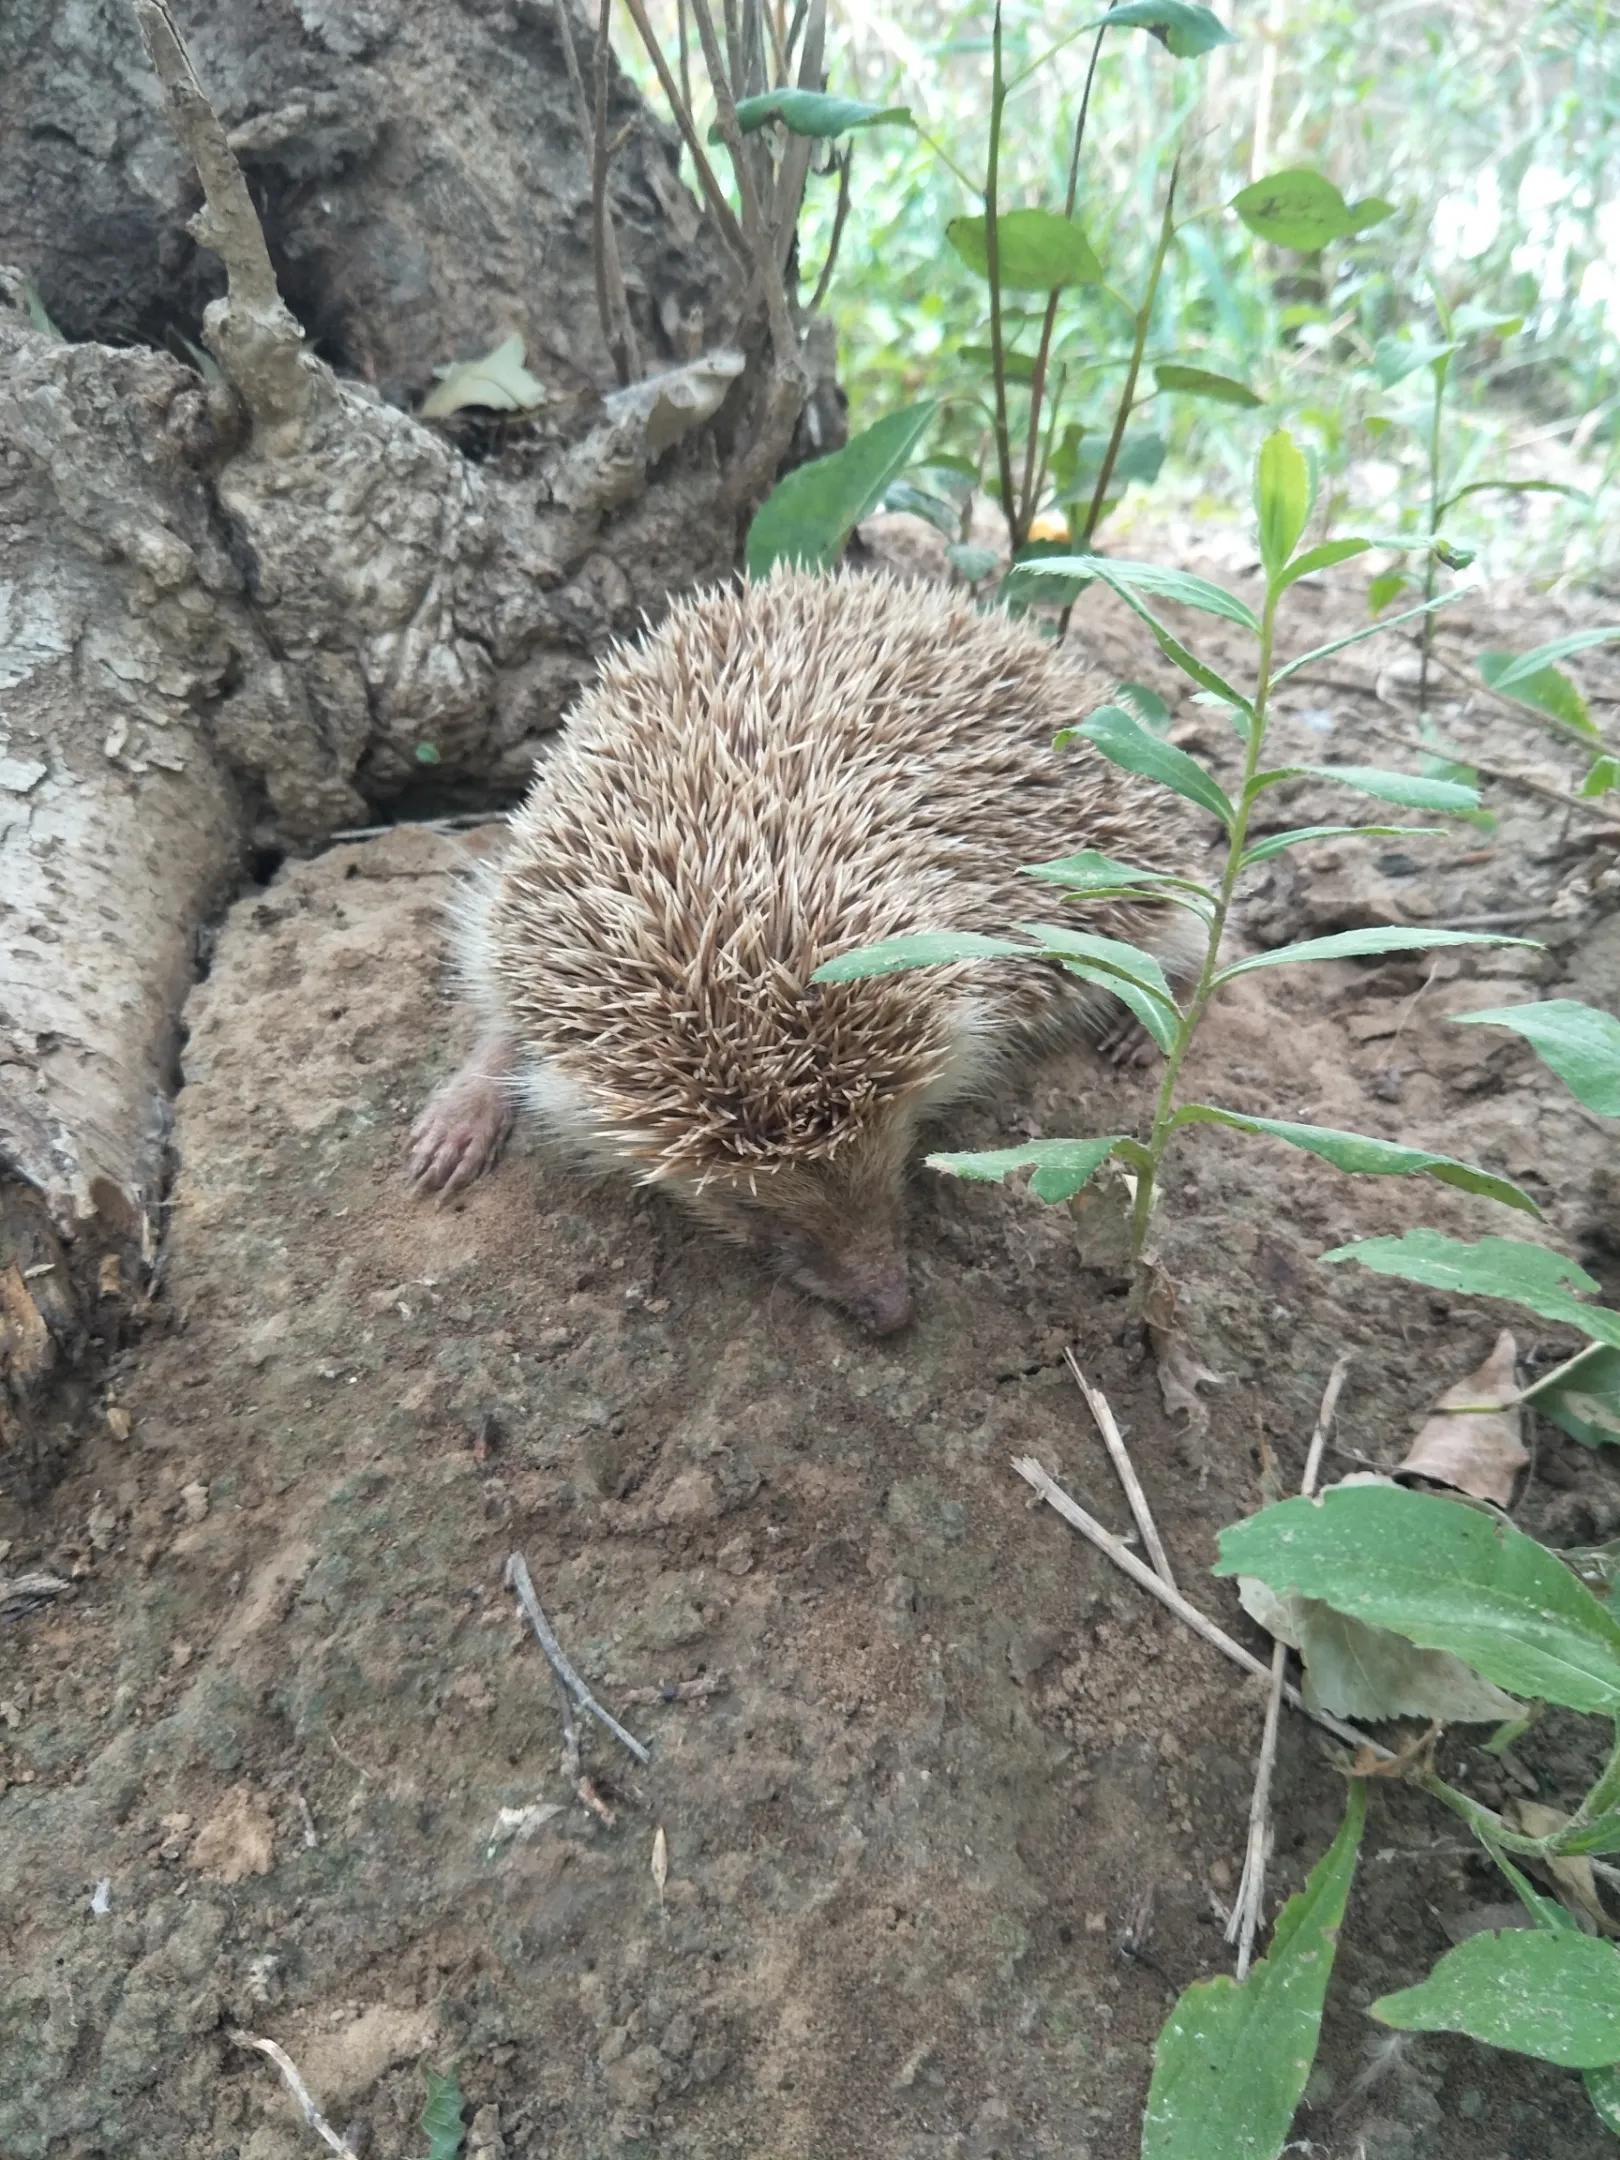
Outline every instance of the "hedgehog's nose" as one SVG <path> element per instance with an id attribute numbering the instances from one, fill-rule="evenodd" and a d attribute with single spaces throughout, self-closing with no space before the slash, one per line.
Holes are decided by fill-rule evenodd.
<path id="1" fill-rule="evenodd" d="M 900 1276 L 876 1286 L 853 1300 L 851 1308 L 855 1317 L 874 1335 L 888 1335 L 906 1327 L 913 1317 L 913 1305 L 909 1286 L 904 1277 Z"/>

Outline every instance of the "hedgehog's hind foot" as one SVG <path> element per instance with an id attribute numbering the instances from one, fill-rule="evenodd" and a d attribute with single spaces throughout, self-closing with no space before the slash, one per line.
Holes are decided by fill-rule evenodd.
<path id="1" fill-rule="evenodd" d="M 513 1126 L 516 1106 L 511 1084 L 515 1060 L 514 1046 L 502 1037 L 483 1041 L 463 1069 L 431 1098 L 413 1127 L 408 1177 L 418 1193 L 438 1192 L 445 1199 L 471 1183 L 498 1159 Z"/>
<path id="2" fill-rule="evenodd" d="M 1119 1071 L 1141 1070 L 1151 1063 L 1157 1048 L 1143 1023 L 1121 1005 L 1110 1019 L 1106 1031 L 1100 1038 L 1097 1045 L 1100 1055 Z"/>

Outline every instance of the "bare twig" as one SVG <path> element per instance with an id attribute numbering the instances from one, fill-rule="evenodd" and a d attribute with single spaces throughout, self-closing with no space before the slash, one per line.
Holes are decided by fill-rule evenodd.
<path id="1" fill-rule="evenodd" d="M 764 225 L 754 172 L 748 155 L 709 0 L 692 0 L 693 14 L 716 107 L 716 121 L 731 158 L 742 208 L 742 229 L 747 253 L 761 286 L 776 369 L 782 375 L 802 374 L 798 346 L 777 261 Z M 637 8 L 642 0 L 629 0 Z"/>
<path id="2" fill-rule="evenodd" d="M 797 230 L 813 145 L 811 138 L 791 133 L 783 153 L 772 205 L 771 250 L 779 278 L 785 275 Z M 798 88 L 814 91 L 821 89 L 827 0 L 812 0 L 805 19 L 804 41 L 798 68 Z M 838 240 L 835 232 L 824 277 L 829 275 Z"/>
<path id="3" fill-rule="evenodd" d="M 836 262 L 850 203 L 850 183 L 854 143 L 847 145 L 839 162 L 839 181 L 832 228 L 826 257 L 816 285 L 805 312 L 812 314 L 819 308 L 829 287 Z"/>
<path id="4" fill-rule="evenodd" d="M 555 1674 L 582 1709 L 604 1726 L 644 1766 L 651 1760 L 649 1750 L 610 1715 L 596 1700 L 565 1655 L 539 1603 L 527 1565 L 520 1553 L 509 1556 L 504 1575 L 505 1583 L 513 1590 Z"/>
<path id="5" fill-rule="evenodd" d="M 727 1690 L 730 1683 L 726 1672 L 697 1676 L 687 1681 L 662 1685 L 636 1687 L 623 1691 L 621 1700 L 625 1706 L 641 1706 L 706 1700 Z"/>
<path id="6" fill-rule="evenodd" d="M 1167 1607 L 1206 1642 L 1249 1673 L 1269 1680 L 1270 1666 L 1243 1647 L 1175 1590 L 1171 1590 L 1150 1568 L 1074 1501 L 1034 1458 L 1014 1458 L 1013 1468 L 1040 1496 L 1123 1571 Z M 1285 1681 L 1282 1700 L 1353 1748 L 1369 1750 L 1377 1759 L 1389 1759 L 1392 1752 L 1333 1714 L 1310 1709 L 1297 1689 Z"/>
<path id="7" fill-rule="evenodd" d="M 1237 1895 L 1226 1929 L 1226 1940 L 1237 1943 L 1235 1974 L 1240 1983 L 1249 1971 L 1263 1903 L 1266 1866 L 1271 1844 L 1270 1801 L 1288 1645 L 1279 1639 L 1274 1645 L 1267 1704 L 1251 1802 L 1246 1852 Z M 1336 1413 L 1338 1400 L 1352 1357 L 1344 1352 L 1333 1365 L 1322 1399 L 1302 1475 L 1301 1494 L 1308 1499 L 1314 1492 L 1322 1458 Z"/>
<path id="8" fill-rule="evenodd" d="M 1131 1462 L 1112 1410 L 1101 1391 L 1093 1388 L 1087 1380 L 1072 1349 L 1065 1350 L 1066 1361 L 1110 1455 L 1154 1571 L 1168 1588 L 1176 1592 L 1177 1584 L 1142 1487 Z"/>
<path id="9" fill-rule="evenodd" d="M 317 2106 L 295 2065 L 285 2051 L 275 2042 L 233 2027 L 228 2036 L 236 2045 L 262 2053 L 276 2066 L 299 2108 L 305 2121 L 342 2160 L 360 2160 L 354 2148 L 334 2130 Z"/>
<path id="10" fill-rule="evenodd" d="M 615 232 L 607 206 L 607 178 L 609 155 L 606 121 L 607 74 L 610 0 L 602 0 L 593 55 L 594 105 L 587 93 L 577 53 L 571 3 L 558 9 L 559 30 L 580 133 L 590 152 L 592 187 L 592 262 L 599 321 L 621 388 L 629 385 L 640 373 L 640 363 L 624 285 Z"/>
<path id="11" fill-rule="evenodd" d="M 689 98 L 682 94 L 671 73 L 649 19 L 644 0 L 624 0 L 690 154 L 701 191 L 728 247 L 741 262 L 750 260 L 750 251 L 743 230 L 725 197 L 698 135 Z"/>

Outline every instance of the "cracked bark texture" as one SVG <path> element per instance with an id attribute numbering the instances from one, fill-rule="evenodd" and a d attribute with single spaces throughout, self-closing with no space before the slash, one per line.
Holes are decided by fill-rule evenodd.
<path id="1" fill-rule="evenodd" d="M 515 796 L 600 649 L 679 589 L 730 569 L 747 511 L 731 478 L 757 437 L 772 391 L 758 300 L 677 178 L 674 144 L 615 68 L 609 81 L 610 201 L 630 308 L 650 380 L 619 392 L 598 319 L 591 258 L 590 152 L 572 112 L 556 0 L 468 0 L 424 10 L 409 0 L 190 0 L 175 20 L 250 187 L 283 301 L 253 306 L 189 229 L 202 197 L 125 0 L 11 0 L 0 16 L 0 123 L 14 152 L 0 172 L 0 757 L 0 1483 L 26 1490 L 52 1469 L 63 1423 L 45 1415 L 92 1346 L 114 1340 L 142 1301 L 156 1253 L 182 1007 L 207 925 L 257 849 L 305 848 L 406 798 L 495 802 Z M 516 329 L 549 402 L 484 460 L 410 415 L 437 364 L 477 354 Z M 225 379 L 207 382 L 180 354 L 206 344 Z M 29 286 L 62 336 L 30 323 Z M 588 69 L 592 26 L 577 12 L 574 32 Z"/>

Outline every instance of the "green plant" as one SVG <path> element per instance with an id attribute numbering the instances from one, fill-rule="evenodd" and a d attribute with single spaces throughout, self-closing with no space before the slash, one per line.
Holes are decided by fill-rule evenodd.
<path id="1" fill-rule="evenodd" d="M 1217 885 L 1167 876 L 1089 852 L 1029 868 L 1029 875 L 1082 903 L 1127 899 L 1189 910 L 1205 931 L 1202 966 L 1184 1003 L 1178 1001 L 1156 959 L 1132 944 L 1048 923 L 1025 923 L 1011 936 L 941 933 L 899 938 L 830 960 L 815 979 L 848 980 L 918 966 L 1000 958 L 1047 961 L 1120 997 L 1166 1056 L 1165 1070 L 1146 1137 L 1122 1134 L 929 1157 L 932 1166 L 957 1175 L 993 1181 L 1032 1167 L 1032 1193 L 1046 1201 L 1068 1200 L 1112 1157 L 1135 1177 L 1131 1242 L 1140 1302 L 1149 1223 L 1163 1167 L 1177 1134 L 1195 1124 L 1213 1123 L 1292 1144 L 1349 1173 L 1426 1176 L 1534 1213 L 1530 1198 L 1505 1179 L 1442 1155 L 1370 1137 L 1179 1099 L 1181 1070 L 1212 1000 L 1224 985 L 1261 967 L 1459 944 L 1524 942 L 1477 932 L 1398 928 L 1349 931 L 1223 963 L 1220 954 L 1233 901 L 1244 872 L 1284 851 L 1361 827 L 1304 827 L 1249 842 L 1250 820 L 1262 796 L 1296 778 L 1328 779 L 1380 800 L 1426 811 L 1464 811 L 1478 806 L 1475 791 L 1448 781 L 1362 767 L 1267 766 L 1264 756 L 1271 700 L 1277 687 L 1336 650 L 1387 627 L 1376 623 L 1283 662 L 1277 652 L 1279 617 L 1286 594 L 1299 579 L 1363 553 L 1372 543 L 1353 537 L 1299 550 L 1312 509 L 1309 463 L 1288 433 L 1269 436 L 1256 462 L 1255 501 L 1266 584 L 1261 613 L 1210 582 L 1176 571 L 1093 556 L 1057 557 L 1027 566 L 1031 574 L 1101 582 L 1146 622 L 1162 652 L 1232 716 L 1245 748 L 1239 788 L 1231 797 L 1203 764 L 1155 735 L 1120 705 L 1104 706 L 1058 744 L 1083 736 L 1110 760 L 1177 793 L 1219 821 L 1225 836 L 1225 862 Z M 1150 600 L 1183 605 L 1237 624 L 1255 640 L 1253 688 L 1241 690 L 1202 661 L 1161 621 Z M 1429 834 L 1430 827 L 1378 826 L 1378 833 Z M 1429 601 L 1394 619 L 1411 620 L 1439 603 Z"/>
<path id="2" fill-rule="evenodd" d="M 465 2141 L 463 2118 L 466 2105 L 455 2074 L 441 2075 L 430 2071 L 426 2073 L 427 2098 L 420 2124 L 421 2131 L 429 2142 L 425 2160 L 459 2160 Z"/>
<path id="3" fill-rule="evenodd" d="M 1591 760 L 1578 791 L 1581 797 L 1592 799 L 1620 787 L 1620 747 L 1607 743 L 1593 721 L 1586 699 L 1556 662 L 1583 650 L 1620 641 L 1620 626 L 1608 626 L 1572 633 L 1517 656 L 1488 650 L 1477 657 L 1481 675 L 1491 689 L 1549 721 L 1560 735 L 1571 737 Z"/>

